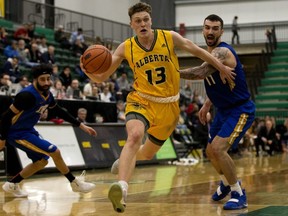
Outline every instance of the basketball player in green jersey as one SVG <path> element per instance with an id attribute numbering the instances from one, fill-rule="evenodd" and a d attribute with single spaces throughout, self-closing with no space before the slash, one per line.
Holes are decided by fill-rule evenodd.
<path id="1" fill-rule="evenodd" d="M 221 72 L 221 78 L 223 82 L 232 82 L 235 74 L 233 73 L 231 68 L 225 66 L 205 50 L 195 45 L 189 40 L 184 38 L 179 34 L 173 31 L 156 30 L 151 28 L 152 24 L 151 15 L 152 10 L 150 5 L 140 2 L 129 8 L 130 24 L 131 28 L 135 31 L 136 36 L 132 37 L 121 43 L 112 55 L 112 63 L 109 69 L 105 72 L 101 74 L 96 74 L 86 73 L 89 78 L 96 82 L 102 82 L 108 79 L 110 75 L 114 73 L 125 58 L 128 62 L 130 67 L 133 71 L 134 76 L 133 91 L 127 96 L 126 115 L 127 141 L 123 148 L 119 159 L 113 165 L 111 170 L 113 174 L 119 172 L 118 179 L 119 181 L 111 185 L 108 196 L 113 205 L 114 210 L 118 212 L 124 212 L 126 205 L 125 201 L 128 189 L 128 184 L 135 166 L 136 160 L 147 160 L 152 159 L 157 152 L 172 133 L 178 121 L 179 113 L 179 90 L 180 80 L 178 59 L 174 50 L 177 47 L 192 54 L 207 62 Z M 142 141 L 144 136 L 147 131 L 147 137 L 143 145 Z M 83 64 L 80 62 L 81 67 L 84 72 Z"/>

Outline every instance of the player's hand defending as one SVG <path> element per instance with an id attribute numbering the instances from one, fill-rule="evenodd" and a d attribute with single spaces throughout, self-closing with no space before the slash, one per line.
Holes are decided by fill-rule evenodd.
<path id="1" fill-rule="evenodd" d="M 82 123 L 81 123 L 79 127 L 85 132 L 92 136 L 97 136 L 97 132 L 91 127 L 88 126 Z"/>
<path id="2" fill-rule="evenodd" d="M 201 124 L 206 125 L 207 119 L 207 113 L 209 112 L 210 108 L 210 106 L 207 106 L 204 104 L 199 111 L 198 115 L 199 117 L 199 121 L 200 119 Z"/>
<path id="3" fill-rule="evenodd" d="M 226 84 L 226 81 L 228 81 L 229 85 L 232 85 L 234 82 L 236 74 L 234 71 L 234 68 L 231 68 L 227 66 L 224 66 L 224 69 L 220 71 L 220 77 L 223 83 Z"/>

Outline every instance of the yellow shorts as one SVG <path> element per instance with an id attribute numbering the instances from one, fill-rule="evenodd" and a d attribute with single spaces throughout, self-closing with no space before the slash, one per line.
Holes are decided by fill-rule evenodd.
<path id="1" fill-rule="evenodd" d="M 154 143 L 158 145 L 162 145 L 168 138 L 174 130 L 177 124 L 179 117 L 180 110 L 178 101 L 170 103 L 158 103 L 147 100 L 138 95 L 136 91 L 130 93 L 127 97 L 126 104 L 126 111 L 125 111 L 127 118 L 127 122 L 131 119 L 135 119 L 137 114 L 137 116 L 141 116 L 144 118 L 140 118 L 147 127 L 147 132 L 150 140 Z"/>

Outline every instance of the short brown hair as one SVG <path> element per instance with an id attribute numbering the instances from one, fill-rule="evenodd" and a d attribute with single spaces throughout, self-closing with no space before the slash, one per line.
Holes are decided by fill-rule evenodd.
<path id="1" fill-rule="evenodd" d="M 131 20 L 131 18 L 134 14 L 138 12 L 142 12 L 144 11 L 150 14 L 151 17 L 152 12 L 152 8 L 149 4 L 142 2 L 140 2 L 130 7 L 128 11 L 128 14 L 130 18 Z"/>

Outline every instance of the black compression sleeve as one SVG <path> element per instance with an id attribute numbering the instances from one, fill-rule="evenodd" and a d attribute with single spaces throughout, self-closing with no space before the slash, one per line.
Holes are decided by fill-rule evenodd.
<path id="1" fill-rule="evenodd" d="M 72 124 L 79 127 L 81 123 L 67 111 L 65 109 L 61 107 L 57 104 L 53 107 L 54 108 L 49 109 L 49 114 L 50 112 L 51 116 L 59 117 Z"/>
<path id="2" fill-rule="evenodd" d="M 8 133 L 9 130 L 11 126 L 11 123 L 12 119 L 15 115 L 15 113 L 9 108 L 7 111 L 2 114 L 2 116 L 0 124 L 0 139 L 2 140 L 6 140 Z"/>
<path id="3" fill-rule="evenodd" d="M 25 91 L 23 92 L 21 92 L 16 95 L 13 104 L 17 110 L 18 109 L 20 111 L 29 109 L 35 106 L 36 100 L 36 99 L 32 93 Z"/>
<path id="4" fill-rule="evenodd" d="M 21 92 L 16 95 L 14 100 L 13 105 L 16 109 L 20 111 L 25 110 L 32 108 L 35 104 L 36 100 L 34 96 L 29 92 L 23 91 L 25 92 Z M 10 128 L 12 119 L 15 115 L 15 113 L 9 108 L 7 111 L 2 114 L 2 116 L 0 124 L 0 139 L 4 140 L 6 139 Z"/>

